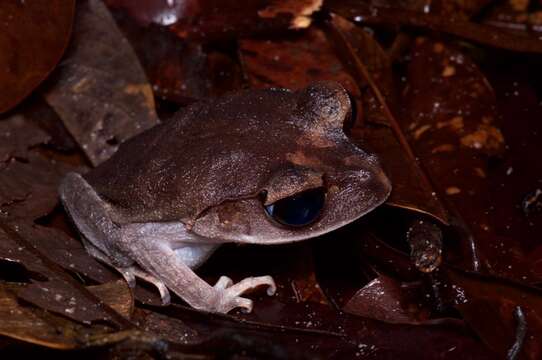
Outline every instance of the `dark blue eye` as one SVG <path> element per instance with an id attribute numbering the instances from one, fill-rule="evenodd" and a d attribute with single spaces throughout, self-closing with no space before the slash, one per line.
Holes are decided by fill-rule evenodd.
<path id="1" fill-rule="evenodd" d="M 300 227 L 308 225 L 314 222 L 320 214 L 324 206 L 326 193 L 324 188 L 317 188 L 315 189 L 311 189 L 287 198 L 279 200 L 272 204 L 265 206 L 265 209 L 268 215 L 281 224 L 294 227 Z"/>

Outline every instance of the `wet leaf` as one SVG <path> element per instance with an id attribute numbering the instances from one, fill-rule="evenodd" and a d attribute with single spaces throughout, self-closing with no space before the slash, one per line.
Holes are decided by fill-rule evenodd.
<path id="1" fill-rule="evenodd" d="M 495 3 L 486 13 L 480 21 L 485 24 L 513 31 L 532 32 L 540 33 L 541 29 L 540 26 L 542 22 L 542 5 L 540 2 L 532 1 L 504 1 Z"/>
<path id="2" fill-rule="evenodd" d="M 513 345 L 516 340 L 518 324 L 518 319 L 514 315 L 516 307 L 519 305 L 525 319 L 527 330 L 526 335 L 520 348 L 520 352 L 529 359 L 538 359 L 542 354 L 542 347 L 538 335 L 542 329 L 542 292 L 538 289 L 522 287 L 512 283 L 489 278 L 482 278 L 450 269 L 446 272 L 456 292 L 455 297 L 456 306 L 469 324 L 494 351 L 504 357 Z"/>
<path id="3" fill-rule="evenodd" d="M 47 134 L 49 138 L 46 144 L 48 149 L 52 149 L 58 152 L 71 155 L 77 147 L 72 137 L 65 127 L 62 121 L 56 113 L 45 101 L 42 97 L 36 96 L 26 103 L 25 109 L 21 109 L 21 111 L 26 120 Z M 41 146 L 41 150 L 45 149 Z M 79 160 L 78 164 L 82 162 Z"/>
<path id="4" fill-rule="evenodd" d="M 6 118 L 0 119 L 0 162 L 5 163 L 12 158 L 22 158 L 26 156 L 29 148 L 46 143 L 51 139 L 48 135 L 38 127 L 29 122 L 23 115 L 15 114 Z"/>
<path id="5" fill-rule="evenodd" d="M 377 7 L 381 7 L 393 9 L 399 12 L 402 11 L 407 10 L 424 13 L 431 13 L 450 16 L 456 18 L 466 18 L 475 15 L 487 6 L 494 2 L 493 0 L 471 0 L 467 1 L 461 0 L 370 0 L 368 1 L 361 1 L 358 3 L 364 3 L 368 6 Z"/>
<path id="6" fill-rule="evenodd" d="M 362 288 L 350 299 L 343 309 L 344 311 L 365 317 L 392 323 L 415 324 L 427 319 L 428 314 L 423 312 L 423 307 L 418 307 L 414 300 L 414 294 L 409 294 L 409 289 L 390 277 L 380 275 Z"/>
<path id="7" fill-rule="evenodd" d="M 247 76 L 252 87 L 259 88 L 277 86 L 293 89 L 300 89 L 317 80 L 334 80 L 339 82 L 356 98 L 360 98 L 360 92 L 353 79 L 344 68 L 340 61 L 334 54 L 333 46 L 327 41 L 324 30 L 314 27 L 296 36 L 286 36 L 281 39 L 269 40 L 242 40 L 240 44 L 241 58 Z"/>
<path id="8" fill-rule="evenodd" d="M 184 344 L 187 343 L 199 343 L 204 339 L 196 330 L 188 326 L 181 320 L 148 310 L 138 308 L 134 316 L 134 321 L 136 321 L 143 330 L 157 335 L 164 339 L 172 342 Z"/>
<path id="9" fill-rule="evenodd" d="M 514 318 L 514 310 L 516 306 L 521 306 L 525 315 L 528 328 L 525 340 L 525 349 L 531 358 L 536 358 L 541 350 L 535 335 L 540 327 L 541 299 L 542 293 L 540 289 L 529 287 L 500 278 L 462 271 L 454 268 L 445 263 L 440 268 L 432 277 L 420 284 L 424 302 L 432 308 L 433 316 L 443 313 L 448 313 L 451 307 L 456 308 L 465 320 L 491 349 L 502 355 L 506 353 L 515 341 L 517 322 Z M 407 253 L 389 246 L 372 233 L 362 235 L 363 241 L 360 247 L 365 261 L 373 262 L 379 270 L 400 278 L 421 281 L 419 274 L 412 272 L 412 264 Z M 496 327 L 501 330 L 495 332 Z"/>
<path id="10" fill-rule="evenodd" d="M 523 281 L 537 281 L 532 266 L 534 259 L 529 259 L 531 253 L 523 249 L 535 248 L 536 229 L 531 228 L 537 224 L 519 213 L 517 208 L 526 195 L 529 188 L 535 191 L 529 176 L 537 177 L 541 172 L 537 165 L 519 168 L 526 157 L 539 151 L 536 139 L 530 151 L 520 150 L 525 141 L 522 137 L 537 132 L 537 122 L 516 122 L 517 112 L 499 112 L 506 117 L 499 121 L 497 112 L 502 106 L 489 82 L 480 69 L 464 51 L 439 43 L 420 38 L 414 48 L 408 74 L 408 87 L 405 91 L 406 110 L 403 126 L 410 129 L 410 135 L 419 157 L 426 163 L 436 187 L 455 211 L 455 216 L 462 219 L 461 227 L 467 231 L 460 236 L 460 249 L 445 253 L 449 260 L 465 268 L 472 268 Z M 537 106 L 531 97 L 518 98 L 519 90 L 511 88 L 512 99 L 521 99 L 526 102 L 520 107 L 533 110 L 533 114 L 525 113 L 525 119 L 535 118 Z M 522 186 L 513 182 L 520 179 L 513 173 L 514 169 L 523 174 Z M 473 263 L 469 265 L 465 254 L 473 253 Z M 505 139 L 515 142 L 505 147 Z"/>
<path id="11" fill-rule="evenodd" d="M 114 14 L 118 24 L 132 45 L 150 81 L 156 98 L 182 105 L 186 105 L 200 99 L 205 99 L 210 96 L 218 96 L 228 91 L 240 89 L 243 82 L 240 66 L 235 58 L 225 50 L 204 48 L 203 44 L 194 42 L 179 38 L 165 28 L 154 26 L 145 27 L 136 23 L 123 12 L 115 11 Z"/>
<path id="12" fill-rule="evenodd" d="M 137 330 L 129 330 L 116 332 L 104 325 L 83 325 L 65 318 L 40 309 L 21 304 L 14 295 L 26 286 L 19 284 L 0 284 L 0 319 L 0 335 L 28 343 L 39 345 L 39 355 L 50 354 L 43 348 L 58 349 L 65 351 L 59 356 L 66 356 L 66 350 L 83 349 L 87 355 L 92 354 L 101 359 L 105 355 L 99 350 L 105 348 L 108 354 L 118 352 L 121 356 L 123 343 L 131 347 L 132 352 L 153 353 L 159 353 L 168 348 L 168 344 L 158 338 Z M 171 348 L 170 354 L 176 353 L 185 358 L 191 353 L 181 346 Z M 25 354 L 31 349 L 27 346 L 12 353 Z M 11 356 L 10 347 L 2 347 L 2 355 Z M 81 352 L 69 353 L 73 356 L 81 356 Z"/>
<path id="13" fill-rule="evenodd" d="M 32 225 L 25 223 L 10 223 L 0 222 L 0 255 L 3 260 L 15 262 L 23 265 L 27 270 L 36 275 L 31 276 L 33 281 L 16 295 L 27 301 L 77 321 L 88 323 L 96 320 L 109 321 L 120 327 L 130 327 L 128 323 L 114 311 L 99 301 L 96 297 L 91 294 L 53 262 L 44 254 L 30 244 L 25 238 L 26 231 L 21 231 L 21 229 Z"/>
<path id="14" fill-rule="evenodd" d="M 478 24 L 470 21 L 458 19 L 448 16 L 420 13 L 415 11 L 390 9 L 385 7 L 370 6 L 361 2 L 352 0 L 331 0 L 326 3 L 327 8 L 362 25 L 377 26 L 407 26 L 450 34 L 476 43 L 513 51 L 538 54 L 542 53 L 542 44 L 537 37 L 529 36 L 525 34 L 501 30 L 497 28 Z"/>
<path id="15" fill-rule="evenodd" d="M 278 326 L 273 324 L 250 321 L 240 322 L 228 315 L 203 314 L 193 310 L 175 306 L 161 309 L 162 313 L 181 320 L 186 324 L 194 327 L 203 334 L 208 334 L 208 340 L 203 343 L 208 350 L 219 349 L 220 353 L 229 355 L 242 353 L 251 357 L 290 358 L 313 358 L 318 357 L 332 359 L 355 358 L 402 358 L 411 356 L 429 359 L 439 357 L 446 359 L 454 359 L 458 356 L 470 356 L 477 359 L 490 359 L 494 356 L 478 341 L 467 335 L 467 329 L 460 321 L 420 326 L 388 324 L 319 307 L 314 310 L 314 314 L 326 320 L 316 323 L 312 328 L 303 328 L 309 320 L 302 321 L 296 326 Z M 306 305 L 282 309 L 280 315 L 285 316 L 291 312 L 299 312 Z"/>
<path id="16" fill-rule="evenodd" d="M 58 204 L 58 197 L 56 192 L 61 179 L 66 172 L 73 168 L 62 163 L 49 160 L 42 156 L 34 154 L 28 154 L 25 158 L 19 159 L 13 158 L 4 164 L 0 164 L 0 215 L 6 216 L 10 218 L 20 218 L 35 219 L 46 215 Z"/>
<path id="17" fill-rule="evenodd" d="M 353 130 L 353 135 L 358 138 L 360 142 L 365 142 L 380 156 L 393 184 L 393 189 L 387 203 L 399 207 L 414 210 L 434 217 L 441 222 L 445 223 L 449 221 L 447 210 L 437 195 L 425 169 L 421 167 L 395 115 L 397 105 L 393 100 L 396 96 L 390 59 L 374 38 L 344 19 L 335 15 L 328 27 L 331 39 L 335 40 L 336 47 L 342 59 L 348 66 L 350 72 L 359 84 L 365 84 L 362 95 L 365 113 L 365 119 L 359 120 Z"/>
<path id="18" fill-rule="evenodd" d="M 58 320 L 54 322 L 48 322 L 47 316 L 42 316 L 34 310 L 28 307 L 22 306 L 18 303 L 16 295 L 0 285 L 0 317 L 2 320 L 0 323 L 0 334 L 20 340 L 48 347 L 60 349 L 69 349 L 77 347 L 78 343 L 78 339 L 73 337 L 73 331 L 59 331 Z M 66 326 L 64 330 L 72 330 L 70 326 Z M 65 320 L 66 325 L 73 325 Z"/>
<path id="19" fill-rule="evenodd" d="M 72 43 L 66 57 L 59 67 L 55 81 L 45 93 L 46 100 L 57 112 L 70 132 L 93 164 L 97 165 L 113 154 L 121 142 L 158 123 L 152 90 L 132 49 L 120 32 L 107 8 L 98 0 L 90 0 L 78 3 Z"/>
<path id="20" fill-rule="evenodd" d="M 56 229 L 56 228 L 35 225 L 31 226 L 19 226 L 18 231 L 33 247 L 45 254 L 53 261 L 67 271 L 74 272 L 99 284 L 114 283 L 123 277 L 116 270 L 104 265 L 89 254 L 83 246 L 81 242 L 67 235 L 62 231 Z M 157 290 L 151 286 L 144 287 L 144 282 L 138 282 L 134 290 L 134 294 L 137 300 L 147 304 L 160 305 L 161 301 Z M 68 227 L 65 223 L 57 224 L 57 226 Z M 123 288 L 123 284 L 119 290 Z"/>
<path id="21" fill-rule="evenodd" d="M 29 226 L 18 226 L 18 233 L 22 235 L 33 247 L 47 254 L 47 257 L 66 270 L 76 272 L 94 281 L 101 283 L 106 283 L 114 281 L 118 279 L 118 275 L 113 271 L 89 255 L 81 243 L 81 242 L 70 237 L 63 232 L 54 228 L 35 225 Z"/>
<path id="22" fill-rule="evenodd" d="M 134 299 L 132 295 L 132 292 L 128 285 L 124 279 L 120 279 L 115 281 L 98 285 L 88 286 L 87 289 L 102 301 L 118 313 L 127 319 L 130 319 L 134 310 Z"/>
<path id="23" fill-rule="evenodd" d="M 71 0 L 32 1 L 4 0 L 0 5 L 0 89 L 0 113 L 8 110 L 15 106 L 34 90 L 49 74 L 54 68 L 62 56 L 70 38 L 75 1 Z"/>
<path id="24" fill-rule="evenodd" d="M 270 34 L 279 30 L 307 28 L 311 23 L 311 15 L 320 8 L 323 0 L 290 0 L 286 1 L 260 0 L 241 3 L 237 1 L 196 0 L 184 1 L 149 0 L 136 2 L 123 0 L 107 0 L 107 4 L 113 8 L 121 8 L 142 24 L 153 23 L 170 27 L 179 37 L 199 40 L 222 39 L 236 35 L 263 33 Z"/>

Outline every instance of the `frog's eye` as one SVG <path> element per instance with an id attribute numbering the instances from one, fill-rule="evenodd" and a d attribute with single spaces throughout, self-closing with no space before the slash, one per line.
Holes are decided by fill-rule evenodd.
<path id="1" fill-rule="evenodd" d="M 308 225 L 317 220 L 324 206 L 325 202 L 326 193 L 323 187 L 310 189 L 286 198 L 281 199 L 269 205 L 264 205 L 265 210 L 268 215 L 280 224 L 293 227 L 300 227 Z"/>

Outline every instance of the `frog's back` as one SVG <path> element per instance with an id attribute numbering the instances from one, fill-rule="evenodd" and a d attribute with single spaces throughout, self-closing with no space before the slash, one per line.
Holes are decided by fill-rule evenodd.
<path id="1" fill-rule="evenodd" d="M 297 127 L 291 125 L 291 114 L 295 106 L 295 100 L 291 92 L 279 89 L 240 92 L 214 100 L 195 104 L 167 121 L 123 143 L 111 158 L 84 176 L 95 190 L 118 209 L 118 222 L 181 221 L 189 224 L 201 212 L 228 199 L 258 192 L 259 180 L 271 166 L 268 162 L 281 161 L 282 155 L 295 147 Z"/>

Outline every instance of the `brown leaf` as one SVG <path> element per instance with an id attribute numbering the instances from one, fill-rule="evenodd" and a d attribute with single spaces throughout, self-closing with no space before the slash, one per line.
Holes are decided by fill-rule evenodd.
<path id="1" fill-rule="evenodd" d="M 426 172 L 420 165 L 398 122 L 393 108 L 395 93 L 390 59 L 374 38 L 339 16 L 334 15 L 328 27 L 331 38 L 334 42 L 342 59 L 348 66 L 350 72 L 359 84 L 365 84 L 362 94 L 363 103 L 365 112 L 363 120 L 359 116 L 353 130 L 353 136 L 365 142 L 382 158 L 382 162 L 390 177 L 393 187 L 388 203 L 391 205 L 416 211 L 433 216 L 442 223 L 448 223 L 449 219 L 447 211 L 435 192 Z"/>
<path id="2" fill-rule="evenodd" d="M 48 347 L 60 349 L 69 349 L 77 347 L 77 339 L 72 336 L 76 333 L 69 331 L 59 331 L 59 325 L 47 322 L 46 318 L 40 317 L 32 308 L 21 306 L 17 301 L 16 295 L 0 285 L 0 320 L 0 334 L 20 340 Z"/>
<path id="3" fill-rule="evenodd" d="M 106 0 L 108 6 L 125 11 L 142 25 L 153 23 L 170 27 L 179 37 L 191 39 L 204 40 L 231 38 L 236 35 L 253 35 L 257 33 L 271 33 L 290 28 L 297 29 L 309 27 L 311 21 L 311 15 L 321 7 L 323 0 L 290 0 L 286 1 L 262 0 L 241 3 L 234 0 L 201 0 L 181 1 L 149 0 L 136 2 L 123 0 Z"/>
<path id="4" fill-rule="evenodd" d="M 121 315 L 128 319 L 130 319 L 134 310 L 134 299 L 132 295 L 132 292 L 128 285 L 124 279 L 120 279 L 100 285 L 88 286 L 87 289 L 102 301 Z"/>
<path id="5" fill-rule="evenodd" d="M 64 317 L 18 302 L 15 293 L 19 292 L 27 285 L 19 284 L 0 284 L 0 335 L 48 348 L 64 350 L 85 349 L 94 355 L 97 349 L 106 347 L 108 353 L 112 353 L 110 347 L 128 342 L 134 351 L 160 352 L 169 345 L 153 336 L 134 329 L 116 332 L 109 327 L 102 324 L 84 325 L 70 320 Z M 187 355 L 180 346 L 178 355 Z M 38 348 L 40 355 L 44 352 L 44 348 Z M 29 347 L 22 347 L 25 355 Z M 72 353 L 75 356 L 82 353 Z M 4 347 L 1 354 L 5 354 Z M 66 357 L 66 352 L 61 355 Z M 94 351 L 90 352 L 91 347 Z"/>
<path id="6" fill-rule="evenodd" d="M 360 92 L 354 80 L 344 68 L 340 61 L 334 54 L 333 46 L 328 42 L 322 29 L 313 27 L 298 35 L 285 37 L 273 40 L 241 40 L 239 45 L 241 59 L 244 69 L 252 87 L 260 88 L 276 86 L 294 89 L 300 89 L 317 80 L 334 80 L 341 83 L 354 97 L 359 98 Z"/>
<path id="7" fill-rule="evenodd" d="M 344 311 L 361 316 L 391 323 L 416 324 L 427 319 L 428 316 L 418 304 L 412 301 L 412 294 L 409 294 L 408 289 L 395 279 L 384 275 L 380 275 L 362 288 L 353 296 L 343 308 Z"/>
<path id="8" fill-rule="evenodd" d="M 26 119 L 23 115 L 18 114 L 14 114 L 6 118 L 0 120 L 0 163 L 4 163 L 11 158 L 17 158 L 25 157 L 29 148 L 38 145 L 43 144 L 48 142 L 50 138 L 46 133 Z"/>
<path id="9" fill-rule="evenodd" d="M 47 254 L 47 257 L 66 270 L 76 272 L 99 283 L 106 283 L 113 282 L 119 278 L 119 275 L 98 261 L 87 253 L 81 242 L 74 239 L 68 236 L 63 232 L 54 228 L 35 225 L 22 224 L 18 226 L 18 233 L 22 236 L 35 248 L 42 252 Z"/>
<path id="10" fill-rule="evenodd" d="M 243 82 L 241 70 L 237 60 L 228 53 L 217 49 L 204 49 L 203 44 L 181 39 L 166 29 L 154 26 L 149 27 L 139 25 L 124 14 L 117 10 L 114 14 L 119 26 L 130 42 L 139 58 L 152 86 L 156 98 L 182 105 L 188 105 L 196 100 L 205 99 L 211 96 L 218 96 L 232 90 L 240 89 Z"/>
<path id="11" fill-rule="evenodd" d="M 13 158 L 4 164 L 0 164 L 0 214 L 12 218 L 20 218 L 35 219 L 47 215 L 58 203 L 57 189 L 60 181 L 64 174 L 69 170 L 73 168 L 62 163 L 47 159 L 40 155 L 32 154 L 27 154 L 25 158 Z"/>
<path id="12" fill-rule="evenodd" d="M 475 15 L 480 11 L 490 4 L 493 0 L 418 0 L 370 0 L 364 2 L 373 7 L 383 7 L 393 9 L 399 12 L 401 11 L 408 10 L 423 13 L 430 13 L 444 15 L 455 18 L 468 18 Z"/>
<path id="13" fill-rule="evenodd" d="M 238 354 L 252 358 L 324 358 L 328 359 L 363 358 L 432 358 L 455 359 L 459 356 L 468 356 L 474 359 L 493 359 L 494 355 L 478 340 L 469 335 L 468 329 L 459 321 L 450 321 L 439 324 L 423 325 L 409 325 L 389 324 L 335 311 L 321 306 L 312 308 L 305 304 L 277 309 L 274 322 L 265 323 L 250 321 L 238 321 L 233 316 L 202 313 L 178 306 L 172 306 L 162 309 L 162 313 L 174 318 L 182 320 L 184 324 L 196 328 L 209 337 L 201 344 L 210 351 L 218 351 L 222 356 Z M 296 319 L 296 326 L 272 325 L 286 318 Z M 302 309 L 309 307 L 309 312 Z"/>
<path id="14" fill-rule="evenodd" d="M 516 332 L 518 319 L 514 319 L 514 308 L 519 305 L 525 317 L 527 332 L 522 349 L 524 355 L 530 359 L 538 359 L 542 354 L 542 348 L 538 336 L 542 328 L 542 293 L 539 289 L 526 287 L 510 282 L 490 277 L 483 277 L 447 268 L 446 274 L 449 279 L 447 290 L 456 293 L 449 296 L 456 302 L 456 307 L 470 325 L 492 349 L 504 356 L 512 346 L 516 339 Z"/>
<path id="15" fill-rule="evenodd" d="M 56 81 L 45 93 L 46 99 L 63 120 L 66 126 L 92 163 L 96 165 L 105 160 L 117 150 L 118 144 L 158 123 L 152 90 L 133 51 L 117 27 L 111 15 L 100 0 L 90 0 L 78 3 L 72 44 L 65 59 L 59 67 Z"/>
<path id="16" fill-rule="evenodd" d="M 480 20 L 484 24 L 509 30 L 515 31 L 540 33 L 541 29 L 540 26 L 542 23 L 542 7 L 540 2 L 532 1 L 507 1 L 497 2 L 491 6 Z"/>
<path id="17" fill-rule="evenodd" d="M 39 251 L 47 255 L 47 257 L 67 271 L 71 272 L 75 272 L 95 282 L 103 284 L 117 281 L 121 276 L 118 272 L 104 265 L 89 254 L 83 246 L 81 242 L 67 235 L 63 232 L 54 228 L 35 225 L 30 226 L 19 223 L 18 231 L 31 245 Z M 142 282 L 138 282 L 134 291 L 136 299 L 146 304 L 161 305 L 161 301 L 158 291 L 152 287 L 144 287 Z"/>
<path id="18" fill-rule="evenodd" d="M 425 286 L 424 297 L 432 303 L 436 315 L 450 307 L 455 307 L 469 325 L 483 340 L 493 350 L 502 355 L 507 352 L 515 341 L 517 322 L 514 318 L 514 306 L 520 306 L 525 314 L 528 334 L 525 338 L 525 348 L 530 357 L 534 359 L 540 354 L 540 345 L 536 335 L 541 327 L 540 315 L 542 311 L 542 293 L 539 289 L 522 285 L 505 279 L 458 270 L 445 263 L 440 268 Z M 408 255 L 390 247 L 372 234 L 363 234 L 363 241 L 360 247 L 364 255 L 365 261 L 370 261 L 376 264 L 377 268 L 384 270 L 400 278 L 414 280 Z"/>
<path id="19" fill-rule="evenodd" d="M 54 68 L 63 54 L 70 37 L 73 18 L 75 1 L 71 0 L 31 1 L 27 2 L 16 0 L 3 0 L 0 5 L 0 89 L 0 113 L 8 110 L 15 106 L 34 90 L 48 75 Z"/>
<path id="20" fill-rule="evenodd" d="M 134 321 L 136 321 L 142 329 L 150 333 L 155 334 L 166 340 L 177 343 L 185 344 L 186 343 L 200 343 L 203 337 L 200 333 L 193 328 L 189 327 L 182 321 L 173 317 L 166 316 L 159 313 L 143 309 L 137 308 L 134 317 Z"/>
<path id="21" fill-rule="evenodd" d="M 371 6 L 355 0 L 331 0 L 325 3 L 328 9 L 360 24 L 370 25 L 407 26 L 446 33 L 480 44 L 491 46 L 496 48 L 528 53 L 542 53 L 542 44 L 537 36 L 530 36 L 524 33 L 519 33 L 501 30 L 495 27 L 480 25 L 470 21 L 455 18 L 444 15 L 437 15 L 413 11 L 392 9 L 378 6 Z"/>
<path id="22" fill-rule="evenodd" d="M 30 244 L 25 238 L 26 231 L 20 231 L 22 227 L 33 226 L 22 222 L 9 224 L 0 221 L 0 257 L 5 260 L 15 262 L 24 265 L 26 269 L 39 276 L 39 280 L 35 280 L 19 292 L 18 296 L 45 309 L 58 313 L 74 320 L 89 323 L 96 320 L 109 321 L 120 327 L 129 328 L 130 324 L 114 311 L 102 303 L 85 289 L 44 254 Z M 36 278 L 35 274 L 32 278 Z"/>
<path id="23" fill-rule="evenodd" d="M 484 249 L 496 238 L 491 230 L 494 226 L 489 209 L 491 201 L 487 186 L 488 178 L 490 174 L 489 163 L 490 158 L 502 154 L 505 148 L 504 138 L 496 121 L 496 100 L 494 92 L 488 81 L 468 55 L 441 42 L 418 38 L 412 50 L 412 60 L 409 65 L 404 99 L 406 110 L 401 118 L 403 128 L 408 129 L 409 139 L 415 148 L 417 154 L 425 165 L 439 193 L 447 202 L 459 224 L 467 233 L 462 236 L 461 245 L 462 249 L 459 254 L 447 253 L 449 260 L 453 257 L 465 267 L 477 270 L 487 261 Z M 467 259 L 470 252 L 473 260 Z"/>

